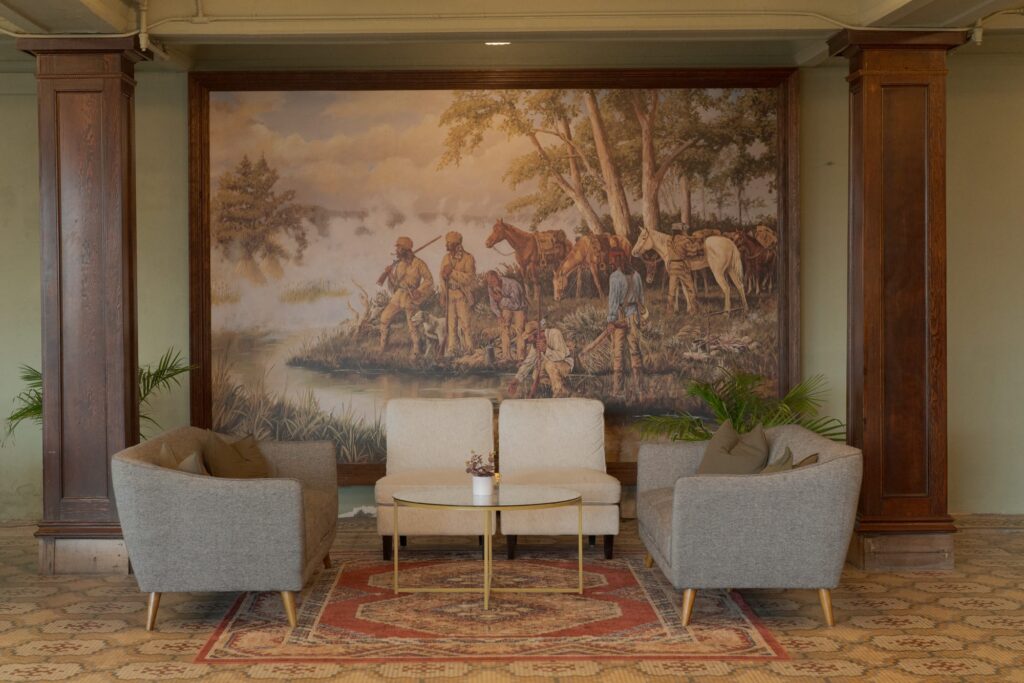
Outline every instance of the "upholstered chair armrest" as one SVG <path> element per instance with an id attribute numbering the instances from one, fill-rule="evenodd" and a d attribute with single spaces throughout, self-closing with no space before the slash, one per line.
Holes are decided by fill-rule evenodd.
<path id="1" fill-rule="evenodd" d="M 672 486 L 677 479 L 694 475 L 697 471 L 703 456 L 708 441 L 693 442 L 678 441 L 666 443 L 644 443 L 639 446 L 638 457 L 637 491 L 640 493 L 647 490 Z"/>
<path id="2" fill-rule="evenodd" d="M 164 468 L 115 458 L 111 464 L 119 516 L 128 552 L 141 590 L 148 592 L 203 591 L 294 591 L 302 588 L 304 528 L 301 483 L 295 479 L 230 479 L 188 474 Z"/>
<path id="3" fill-rule="evenodd" d="M 853 526 L 861 479 L 861 457 L 859 451 L 827 462 L 778 473 L 735 476 L 698 476 L 678 478 L 674 486 L 672 564 L 683 584 L 695 588 L 786 587 L 829 588 L 837 586 Z"/>

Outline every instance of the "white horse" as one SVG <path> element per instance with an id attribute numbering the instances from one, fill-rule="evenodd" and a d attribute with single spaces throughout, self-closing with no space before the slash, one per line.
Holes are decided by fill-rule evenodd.
<path id="1" fill-rule="evenodd" d="M 728 314 L 731 310 L 731 292 L 729 281 L 737 288 L 744 310 L 748 308 L 743 281 L 743 268 L 739 250 L 733 241 L 725 237 L 713 235 L 704 239 L 704 257 L 685 261 L 689 268 L 694 272 L 706 268 L 710 269 L 717 283 L 724 295 L 724 311 Z M 655 250 L 665 263 L 666 272 L 670 267 L 673 259 L 670 246 L 672 237 L 668 234 L 643 228 L 632 250 L 632 256 L 639 256 L 650 250 Z M 670 300 L 678 301 L 678 292 L 669 292 Z"/>

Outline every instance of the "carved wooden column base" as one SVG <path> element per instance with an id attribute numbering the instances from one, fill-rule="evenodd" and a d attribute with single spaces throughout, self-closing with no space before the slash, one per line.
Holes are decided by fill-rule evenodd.
<path id="1" fill-rule="evenodd" d="M 129 574 L 129 563 L 126 549 L 121 536 L 121 527 L 117 524 L 89 523 L 50 523 L 43 521 L 34 536 L 39 539 L 39 569 L 42 574 L 114 573 Z"/>
<path id="2" fill-rule="evenodd" d="M 847 559 L 859 569 L 871 572 L 952 570 L 954 566 L 954 536 L 949 533 L 882 534 L 862 533 L 855 533 L 851 541 Z"/>

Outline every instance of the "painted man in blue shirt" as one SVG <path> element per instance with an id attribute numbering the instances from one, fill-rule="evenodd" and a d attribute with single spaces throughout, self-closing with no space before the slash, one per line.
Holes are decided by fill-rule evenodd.
<path id="1" fill-rule="evenodd" d="M 609 260 L 615 269 L 609 279 L 609 304 L 607 320 L 612 339 L 612 360 L 613 368 L 612 395 L 619 395 L 623 393 L 622 379 L 624 347 L 628 347 L 632 388 L 639 397 L 641 389 L 642 357 L 640 347 L 640 331 L 639 326 L 640 310 L 644 303 L 643 281 L 641 275 L 633 269 L 628 255 L 622 249 L 614 248 L 609 253 Z"/>

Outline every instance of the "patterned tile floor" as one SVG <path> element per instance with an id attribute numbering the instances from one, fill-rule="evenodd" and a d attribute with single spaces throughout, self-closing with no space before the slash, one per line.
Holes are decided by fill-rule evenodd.
<path id="1" fill-rule="evenodd" d="M 163 596 L 157 632 L 144 631 L 145 600 L 129 576 L 39 576 L 36 572 L 37 550 L 31 527 L 0 527 L 0 681 L 287 680 L 388 681 L 579 681 L 690 680 L 754 682 L 781 681 L 1024 681 L 1024 517 L 973 516 L 959 517 L 955 571 L 893 574 L 868 574 L 849 568 L 833 597 L 838 624 L 832 630 L 823 626 L 816 596 L 812 591 L 743 591 L 744 597 L 792 656 L 790 660 L 758 664 L 723 661 L 690 661 L 683 663 L 600 664 L 592 662 L 543 665 L 510 664 L 476 665 L 439 663 L 342 666 L 330 664 L 193 665 L 193 658 L 236 595 L 186 594 Z M 351 520 L 341 524 L 334 552 L 340 558 L 349 547 L 376 548 L 378 543 L 372 520 Z M 616 545 L 619 553 L 642 553 L 634 523 L 626 523 Z M 431 539 L 413 539 L 412 546 L 432 544 Z"/>

